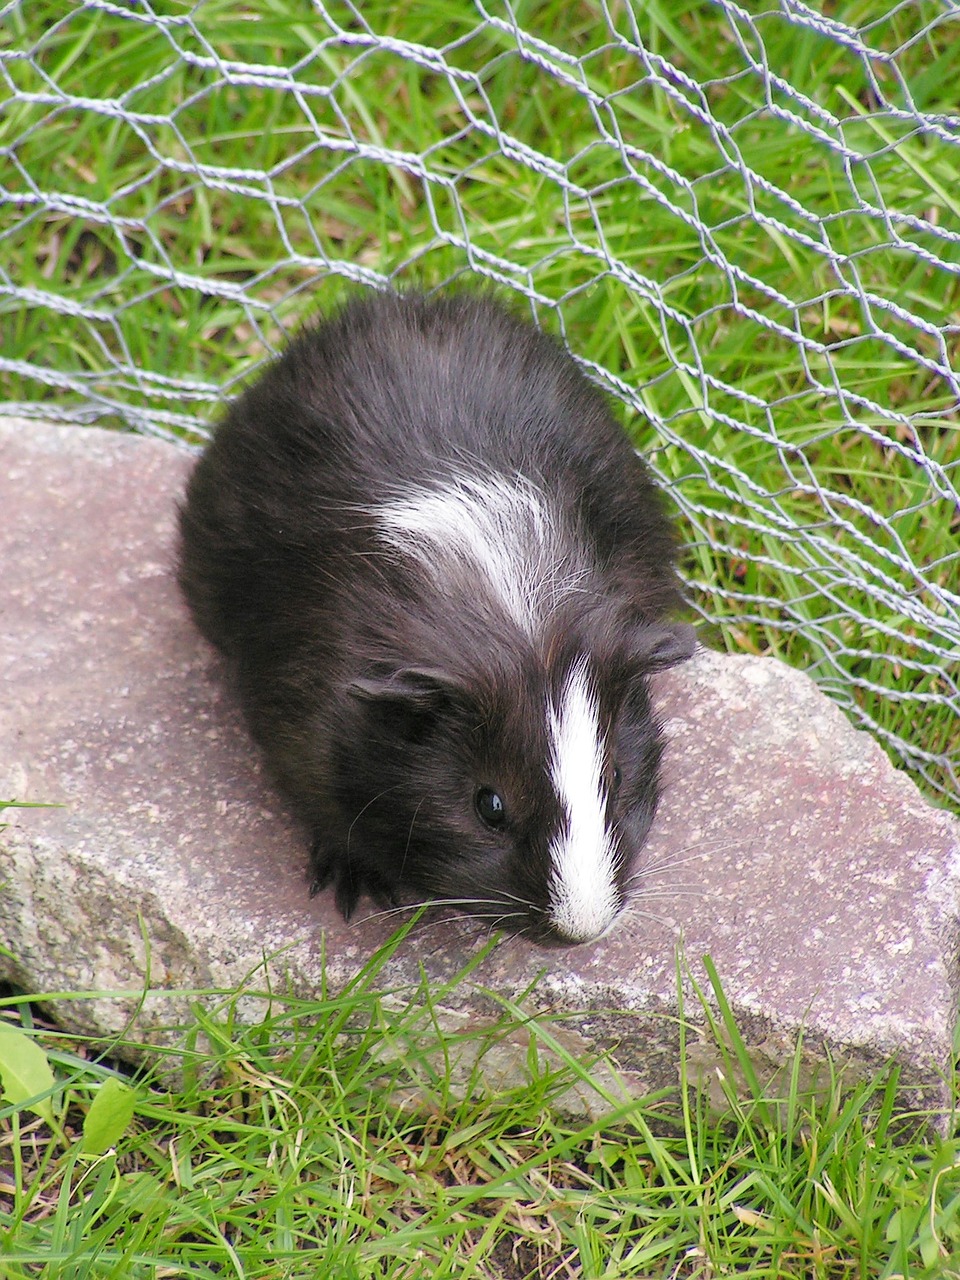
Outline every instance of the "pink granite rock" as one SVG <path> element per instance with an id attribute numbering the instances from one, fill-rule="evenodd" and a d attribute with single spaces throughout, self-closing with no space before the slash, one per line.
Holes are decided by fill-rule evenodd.
<path id="1" fill-rule="evenodd" d="M 36 992 L 97 990 L 102 998 L 57 1003 L 59 1016 L 78 1029 L 104 1034 L 124 1026 L 147 979 L 156 992 L 138 1012 L 141 1035 L 171 1017 L 163 993 L 238 983 L 267 958 L 302 993 L 319 987 L 323 938 L 328 985 L 345 983 L 397 923 L 379 916 L 344 925 L 327 894 L 308 899 L 305 843 L 265 780 L 212 653 L 192 628 L 171 576 L 175 502 L 192 461 L 189 452 L 155 440 L 7 418 L 0 422 L 0 798 L 56 803 L 56 808 L 8 810 L 0 837 L 0 944 L 0 974 Z M 506 939 L 482 962 L 474 981 L 508 997 L 535 984 L 527 1006 L 570 1013 L 568 1043 L 578 1052 L 611 1047 L 628 1087 L 642 1089 L 675 1081 L 677 991 L 676 948 L 681 939 L 689 977 L 706 986 L 702 957 L 711 956 L 756 1058 L 774 1067 L 789 1060 L 800 1031 L 813 1067 L 824 1048 L 857 1071 L 899 1057 L 913 1102 L 942 1107 L 957 1008 L 960 823 L 924 802 L 911 781 L 802 674 L 772 661 L 701 652 L 692 662 L 658 679 L 657 697 L 669 736 L 665 797 L 647 855 L 643 895 L 612 937 L 584 948 L 544 952 L 519 939 Z M 382 977 L 390 985 L 416 981 L 421 961 L 438 983 L 458 971 L 486 935 L 467 919 L 423 921 L 398 950 Z M 459 987 L 448 1011 L 453 1022 L 489 1015 L 489 1001 L 470 984 Z M 708 1040 L 699 1051 L 709 1075 Z"/>

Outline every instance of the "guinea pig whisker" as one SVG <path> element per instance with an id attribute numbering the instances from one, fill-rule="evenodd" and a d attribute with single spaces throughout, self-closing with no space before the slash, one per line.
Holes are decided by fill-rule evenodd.
<path id="1" fill-rule="evenodd" d="M 629 906 L 623 915 L 628 918 L 640 918 L 656 922 L 656 923 L 668 928 L 675 928 L 676 922 L 667 916 L 662 916 L 652 912 L 640 910 L 632 910 Z"/>
<path id="2" fill-rule="evenodd" d="M 700 861 L 706 856 L 706 850 L 683 857 L 665 857 L 644 862 L 638 870 L 645 871 L 657 871 L 663 869 L 670 869 Z"/>
<path id="3" fill-rule="evenodd" d="M 425 802 L 427 796 L 424 796 L 418 804 L 411 819 L 407 835 L 407 839 L 401 864 L 399 875 L 402 880 L 413 836 L 414 827 L 420 810 Z"/>
<path id="4" fill-rule="evenodd" d="M 665 858 L 650 862 L 646 862 L 634 870 L 629 878 L 631 882 L 640 878 L 657 875 L 700 861 L 705 855 L 705 851 L 688 857 L 672 859 Z"/>
<path id="5" fill-rule="evenodd" d="M 482 883 L 479 888 L 490 894 L 489 899 L 482 899 L 486 901 L 503 903 L 507 902 L 514 902 L 528 909 L 539 910 L 536 904 L 531 900 L 515 893 L 501 886 L 492 887 Z"/>
<path id="6" fill-rule="evenodd" d="M 702 859 L 709 853 L 720 853 L 743 847 L 746 842 L 745 838 L 716 837 L 699 841 L 676 850 L 676 857 L 665 855 L 646 864 L 655 867 L 667 866 L 671 867 Z M 690 855 L 685 858 L 681 855 Z"/>
<path id="7" fill-rule="evenodd" d="M 373 911 L 357 919 L 357 924 L 365 924 L 369 922 L 387 919 L 398 916 L 406 915 L 416 910 L 419 905 L 427 906 L 431 904 L 404 904 L 388 907 Z"/>
<path id="8" fill-rule="evenodd" d="M 637 901 L 655 898 L 680 898 L 685 897 L 702 898 L 708 895 L 706 890 L 688 886 L 672 887 L 666 888 L 649 890 L 645 889 L 636 890 L 631 887 L 628 891 L 632 901 Z"/>
<path id="9" fill-rule="evenodd" d="M 643 894 L 647 892 L 662 893 L 670 893 L 674 891 L 689 890 L 695 887 L 688 882 L 673 881 L 664 873 L 652 873 L 648 875 L 640 874 L 631 876 L 626 883 L 626 891 L 632 895 Z"/>
<path id="10" fill-rule="evenodd" d="M 542 913 L 542 909 L 536 904 L 531 901 L 513 893 L 505 889 L 498 889 L 491 898 L 481 900 L 504 905 L 507 903 L 514 903 L 522 907 L 526 910 L 534 911 Z"/>
<path id="11" fill-rule="evenodd" d="M 447 906 L 453 906 L 459 910 L 463 907 L 479 906 L 502 907 L 509 904 L 510 899 L 525 907 L 531 905 L 518 898 L 514 898 L 504 891 L 499 890 L 489 896 L 475 896 L 454 898 L 450 897 L 445 897 L 441 899 L 430 900 L 430 905 Z"/>
<path id="12" fill-rule="evenodd" d="M 467 918 L 489 919 L 501 916 L 521 916 L 525 913 L 520 911 L 504 913 L 501 909 L 506 905 L 502 893 L 499 897 L 483 898 L 429 898 L 407 902 L 373 911 L 363 917 L 358 923 L 387 919 L 421 910 L 440 908 L 455 908 Z M 468 908 L 485 906 L 496 909 L 486 912 L 470 912 Z M 440 924 L 445 917 L 425 923 Z"/>
<path id="13" fill-rule="evenodd" d="M 524 919 L 524 913 L 518 912 L 461 912 L 462 917 L 467 920 L 484 921 L 493 921 L 495 925 L 500 925 L 505 921 L 510 920 L 515 918 L 520 919 Z"/>
<path id="14" fill-rule="evenodd" d="M 350 845 L 353 829 L 362 816 L 369 808 L 392 790 L 398 789 L 404 785 L 403 783 L 398 783 L 386 788 L 371 798 L 358 812 L 354 817 L 351 822 L 347 832 L 346 843 L 346 854 L 349 858 Z"/>
<path id="15" fill-rule="evenodd" d="M 718 836 L 707 838 L 702 838 L 681 847 L 675 851 L 679 855 L 690 853 L 697 855 L 709 850 L 714 850 L 726 848 L 732 848 L 743 843 L 743 839 L 738 837 L 732 839 L 728 836 Z"/>

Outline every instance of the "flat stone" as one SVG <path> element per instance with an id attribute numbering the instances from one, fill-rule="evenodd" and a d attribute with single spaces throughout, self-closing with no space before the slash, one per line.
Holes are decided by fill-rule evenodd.
<path id="1" fill-rule="evenodd" d="M 169 1022 L 178 991 L 234 985 L 267 968 L 301 993 L 342 986 L 390 936 L 397 918 L 374 915 L 347 926 L 336 914 L 330 895 L 308 898 L 305 841 L 266 782 L 215 657 L 192 627 L 171 575 L 175 503 L 193 459 L 189 452 L 156 440 L 8 418 L 0 421 L 0 797 L 59 806 L 5 811 L 0 845 L 0 975 L 33 992 L 96 991 L 98 998 L 54 1001 L 57 1014 L 69 1028 L 105 1036 L 126 1026 L 147 983 L 153 993 L 138 1009 L 136 1032 L 147 1039 Z M 805 1069 L 814 1072 L 826 1052 L 856 1075 L 896 1056 L 903 1065 L 904 1105 L 947 1106 L 946 1071 L 958 1007 L 960 823 L 924 802 L 913 783 L 802 674 L 771 660 L 700 652 L 691 662 L 657 679 L 656 698 L 668 735 L 664 799 L 645 858 L 641 895 L 621 925 L 605 940 L 583 948 L 543 951 L 516 937 L 499 943 L 449 999 L 443 1013 L 452 1027 L 492 1016 L 487 990 L 510 999 L 531 987 L 525 1007 L 565 1016 L 560 1041 L 580 1056 L 609 1048 L 628 1091 L 676 1083 L 678 997 L 706 1079 L 721 1063 L 710 1036 L 696 1037 L 704 1018 L 695 985 L 712 997 L 703 958 L 710 957 L 754 1058 L 766 1071 L 784 1066 L 802 1035 Z M 418 923 L 380 975 L 385 989 L 416 983 L 421 962 L 437 986 L 460 970 L 487 935 L 468 920 L 439 913 Z"/>

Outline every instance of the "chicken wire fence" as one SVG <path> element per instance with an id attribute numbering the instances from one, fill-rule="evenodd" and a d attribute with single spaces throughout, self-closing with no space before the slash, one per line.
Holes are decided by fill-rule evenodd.
<path id="1" fill-rule="evenodd" d="M 758 4 L 559 0 L 515 4 L 433 0 L 414 6 L 326 4 L 322 0 L 17 3 L 0 5 L 0 321 L 4 411 L 77 423 L 99 422 L 198 442 L 217 408 L 306 316 L 359 287 L 489 283 L 558 335 L 614 399 L 680 511 L 689 546 L 683 565 L 691 601 L 730 647 L 772 651 L 802 665 L 938 797 L 960 804 L 960 395 L 956 367 L 960 327 L 960 126 L 951 99 L 960 94 L 960 9 L 952 3 L 836 3 L 827 16 L 795 0 Z"/>

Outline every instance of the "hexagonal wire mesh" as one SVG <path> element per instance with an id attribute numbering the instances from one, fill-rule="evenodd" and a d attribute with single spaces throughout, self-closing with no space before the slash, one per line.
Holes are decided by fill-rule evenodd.
<path id="1" fill-rule="evenodd" d="M 684 566 L 692 601 L 732 646 L 772 650 L 802 664 L 940 798 L 960 803 L 960 438 L 956 360 L 960 327 L 960 129 L 953 107 L 960 76 L 960 10 L 950 3 L 839 3 L 829 18 L 794 0 L 749 12 L 728 0 L 639 7 L 621 0 L 543 0 L 486 7 L 480 0 L 435 0 L 411 8 L 299 0 L 60 4 L 19 0 L 0 9 L 0 66 L 8 93 L 0 128 L 0 298 L 7 411 L 198 438 L 209 415 L 305 316 L 351 287 L 486 281 L 521 298 L 616 399 L 681 511 L 690 545 Z"/>

